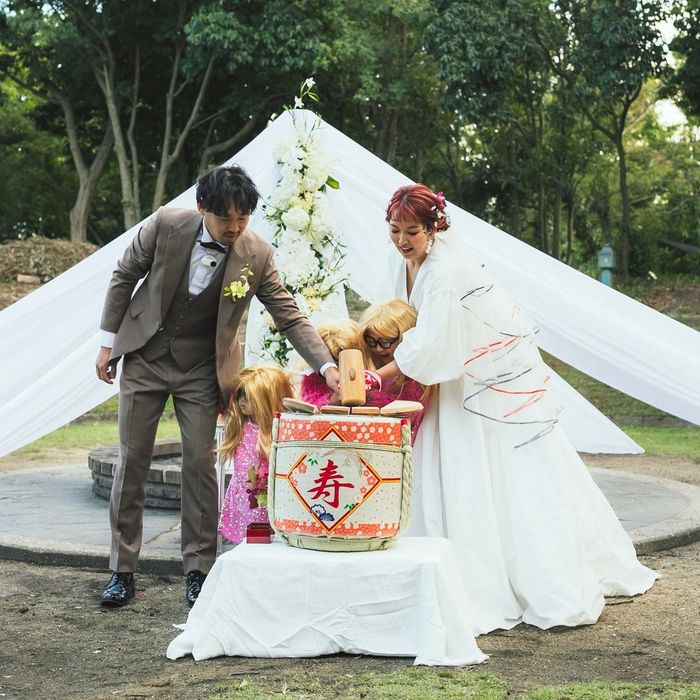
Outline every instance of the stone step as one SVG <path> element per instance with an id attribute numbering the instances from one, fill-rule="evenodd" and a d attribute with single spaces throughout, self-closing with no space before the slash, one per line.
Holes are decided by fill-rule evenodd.
<path id="1" fill-rule="evenodd" d="M 145 507 L 180 510 L 182 448 L 180 440 L 165 439 L 156 441 L 146 484 Z M 118 444 L 95 449 L 88 454 L 88 465 L 93 479 L 92 490 L 94 495 L 109 500 L 119 452 Z M 231 476 L 227 473 L 225 483 L 226 487 Z"/>

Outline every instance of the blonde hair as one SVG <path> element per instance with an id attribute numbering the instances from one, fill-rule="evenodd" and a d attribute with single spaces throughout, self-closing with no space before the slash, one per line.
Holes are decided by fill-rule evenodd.
<path id="1" fill-rule="evenodd" d="M 411 306 L 398 298 L 390 301 L 372 305 L 365 310 L 359 319 L 360 335 L 363 352 L 367 358 L 372 359 L 371 349 L 365 341 L 365 335 L 369 333 L 380 338 L 398 338 L 397 344 L 401 342 L 403 334 L 415 326 L 417 321 L 417 311 Z M 433 392 L 433 387 L 421 385 L 424 389 L 421 399 L 431 399 Z M 402 373 L 396 380 L 394 385 L 399 391 L 403 388 L 406 378 Z"/>
<path id="2" fill-rule="evenodd" d="M 340 352 L 347 349 L 358 349 L 364 351 L 364 345 L 357 322 L 350 319 L 345 319 L 319 325 L 316 330 L 328 349 L 334 361 L 338 363 Z"/>
<path id="3" fill-rule="evenodd" d="M 267 457 L 270 451 L 272 424 L 275 413 L 284 410 L 282 399 L 293 397 L 293 390 L 290 378 L 282 369 L 276 366 L 258 365 L 243 369 L 234 377 L 228 409 L 223 443 L 220 451 L 226 454 L 233 452 L 242 438 L 244 423 L 250 418 L 242 414 L 238 401 L 245 396 L 252 408 L 252 419 L 259 428 L 257 444 L 257 451 L 261 457 Z"/>

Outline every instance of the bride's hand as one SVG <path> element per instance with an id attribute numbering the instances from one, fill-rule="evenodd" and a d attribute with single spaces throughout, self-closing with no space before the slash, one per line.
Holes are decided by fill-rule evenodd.
<path id="1" fill-rule="evenodd" d="M 365 390 L 368 392 L 374 390 L 381 390 L 382 385 L 382 381 L 380 375 L 376 371 L 370 370 L 365 370 L 364 372 Z"/>

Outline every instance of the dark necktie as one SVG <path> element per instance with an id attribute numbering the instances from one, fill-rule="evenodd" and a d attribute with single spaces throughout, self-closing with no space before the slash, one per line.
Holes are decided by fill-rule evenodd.
<path id="1" fill-rule="evenodd" d="M 228 248 L 219 243 L 215 241 L 200 241 L 200 245 L 205 248 L 219 252 L 224 254 L 228 252 Z"/>

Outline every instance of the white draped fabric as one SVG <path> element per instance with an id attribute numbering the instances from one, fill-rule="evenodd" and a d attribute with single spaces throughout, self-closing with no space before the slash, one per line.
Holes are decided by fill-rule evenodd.
<path id="1" fill-rule="evenodd" d="M 276 541 L 270 545 L 242 544 L 220 556 L 207 577 L 198 600 L 190 612 L 183 632 L 168 645 L 167 658 L 174 659 L 190 654 L 197 660 L 224 655 L 267 658 L 310 657 L 336 653 L 365 654 L 415 657 L 415 665 L 463 665 L 480 663 L 487 658 L 479 649 L 474 638 L 476 614 L 461 584 L 451 544 L 443 538 L 403 538 L 384 551 L 358 552 L 322 552 L 291 547 Z"/>
<path id="2" fill-rule="evenodd" d="M 415 443 L 413 513 L 409 534 L 450 538 L 468 597 L 478 612 L 477 627 L 482 633 L 524 622 L 544 628 L 588 624 L 598 620 L 606 595 L 636 595 L 649 589 L 657 574 L 637 562 L 634 548 L 613 511 L 558 425 L 557 408 L 549 390 L 549 370 L 539 357 L 532 326 L 461 241 L 449 232 L 437 236 L 432 250 L 420 268 L 408 297 L 405 262 L 397 259 L 395 294 L 418 309 L 418 324 L 404 334 L 393 355 L 401 371 L 425 384 L 440 384 L 438 399 L 429 406 Z"/>
<path id="3" fill-rule="evenodd" d="M 452 205 L 448 206 L 455 234 L 463 237 L 472 251 L 539 327 L 538 346 L 590 375 L 634 397 L 700 425 L 700 334 L 610 289 Z M 138 225 L 79 264 L 0 313 L 0 455 L 8 453 L 71 421 L 118 391 L 96 380 L 94 362 L 99 345 L 98 328 L 104 295 L 116 261 L 138 230 Z M 320 127 L 328 152 L 336 162 L 332 171 L 342 188 L 328 194 L 340 235 L 348 249 L 345 264 L 352 289 L 370 302 L 391 298 L 394 293 L 388 262 L 395 254 L 389 243 L 383 211 L 392 192 L 410 180 L 326 123 Z M 558 400 L 566 407 L 560 421 L 573 445 L 579 450 L 593 452 L 639 452 L 635 444 L 571 388 L 556 380 Z M 246 167 L 265 199 L 271 194 L 278 175 L 272 151 L 278 141 L 295 136 L 290 116 L 286 111 L 229 161 Z M 271 233 L 260 208 L 251 221 L 252 228 L 268 239 Z M 170 202 L 168 206 L 194 207 L 194 186 Z M 295 115 L 298 120 L 314 120 L 316 115 L 301 111 Z"/>

